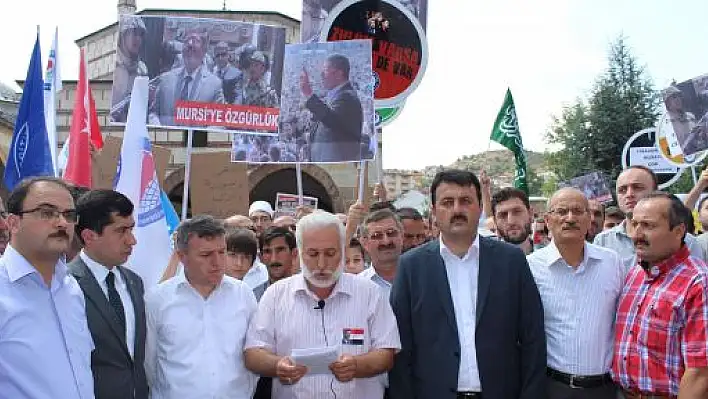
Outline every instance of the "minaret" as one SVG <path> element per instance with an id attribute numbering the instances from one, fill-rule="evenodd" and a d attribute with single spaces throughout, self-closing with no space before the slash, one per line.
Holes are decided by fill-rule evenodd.
<path id="1" fill-rule="evenodd" d="M 134 14 L 136 11 L 136 0 L 118 0 L 117 10 L 119 19 L 121 15 L 126 15 Z"/>

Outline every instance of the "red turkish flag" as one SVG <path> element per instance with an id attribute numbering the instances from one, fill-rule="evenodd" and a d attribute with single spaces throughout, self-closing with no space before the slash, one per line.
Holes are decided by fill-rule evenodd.
<path id="1" fill-rule="evenodd" d="M 92 95 L 87 76 L 83 49 L 81 48 L 79 78 L 75 95 L 75 100 L 69 137 L 70 139 L 67 163 L 63 178 L 74 185 L 92 188 L 92 152 L 99 150 L 103 147 L 103 141 Z"/>

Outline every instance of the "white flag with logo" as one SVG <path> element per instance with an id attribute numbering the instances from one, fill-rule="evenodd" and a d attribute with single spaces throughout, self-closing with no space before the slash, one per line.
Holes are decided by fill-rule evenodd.
<path id="1" fill-rule="evenodd" d="M 158 283 L 169 261 L 171 254 L 170 240 L 166 218 L 161 199 L 161 191 L 157 177 L 146 123 L 148 95 L 148 77 L 136 77 L 134 84 L 114 186 L 116 191 L 123 193 L 132 201 L 135 207 L 134 214 L 136 225 L 134 232 L 137 241 L 127 266 L 141 276 L 147 290 Z"/>
<path id="2" fill-rule="evenodd" d="M 58 47 L 58 28 L 56 28 L 52 45 L 47 62 L 47 67 L 44 82 L 44 107 L 46 126 L 53 167 L 55 176 L 60 176 L 58 167 L 57 154 L 57 149 L 58 145 L 57 141 L 56 124 L 56 94 L 62 90 L 62 83 L 59 66 Z"/>

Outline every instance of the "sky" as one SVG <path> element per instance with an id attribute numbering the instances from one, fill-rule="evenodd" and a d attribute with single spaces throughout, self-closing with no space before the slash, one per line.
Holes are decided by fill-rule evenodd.
<path id="1" fill-rule="evenodd" d="M 429 7 L 428 31 L 429 61 L 425 75 L 419 87 L 408 99 L 401 115 L 383 130 L 383 168 L 417 169 L 430 165 L 447 165 L 459 157 L 502 147 L 488 141 L 491 129 L 508 86 L 514 96 L 521 133 L 526 149 L 535 151 L 554 150 L 544 140 L 553 115 L 559 115 L 564 107 L 579 98 L 587 98 L 594 82 L 606 67 L 609 45 L 623 34 L 633 53 L 658 88 L 665 88 L 672 80 L 683 81 L 708 72 L 708 52 L 704 51 L 708 28 L 699 18 L 692 22 L 685 11 L 704 9 L 704 0 L 677 0 L 670 2 L 658 0 L 494 0 L 431 0 Z M 117 18 L 117 0 L 63 0 L 47 1 L 13 1 L 3 5 L 4 17 L 0 29 L 4 57 L 0 65 L 0 80 L 8 85 L 18 79 L 24 79 L 38 24 L 45 65 L 55 27 L 59 26 L 62 78 L 75 80 L 78 75 L 78 51 L 75 40 L 115 22 Z M 234 10 L 272 10 L 300 19 L 302 0 L 226 0 L 226 8 Z M 137 0 L 137 8 L 195 9 L 195 0 Z M 196 3 L 204 9 L 222 9 L 223 0 L 202 0 Z"/>

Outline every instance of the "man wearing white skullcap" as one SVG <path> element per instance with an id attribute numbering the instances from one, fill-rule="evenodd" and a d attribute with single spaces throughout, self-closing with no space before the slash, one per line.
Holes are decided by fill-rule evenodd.
<path id="1" fill-rule="evenodd" d="M 252 222 L 253 222 L 254 230 L 259 240 L 264 231 L 272 224 L 274 213 L 272 206 L 267 201 L 255 201 L 250 205 L 248 215 Z M 267 267 L 260 261 L 260 257 L 258 257 L 249 271 L 247 272 L 242 281 L 252 288 L 256 287 L 268 280 L 268 274 Z"/>

